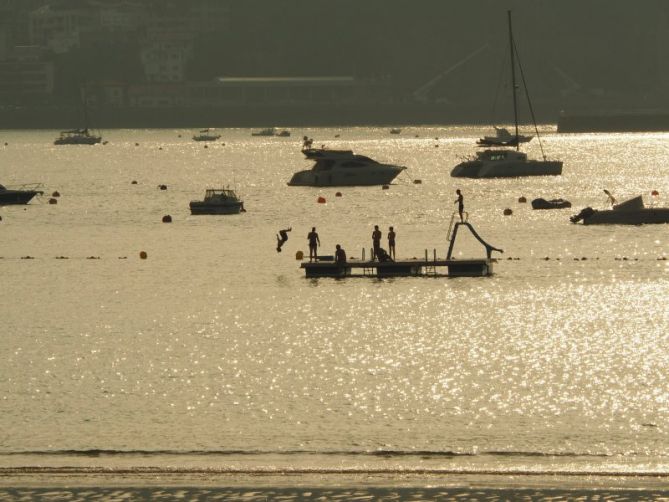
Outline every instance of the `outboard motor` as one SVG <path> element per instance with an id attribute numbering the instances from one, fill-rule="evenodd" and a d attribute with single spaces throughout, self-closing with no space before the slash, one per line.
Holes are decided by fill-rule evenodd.
<path id="1" fill-rule="evenodd" d="M 585 207 L 581 212 L 569 218 L 572 223 L 576 223 L 589 217 L 596 212 L 595 211 L 594 209 L 590 207 Z"/>

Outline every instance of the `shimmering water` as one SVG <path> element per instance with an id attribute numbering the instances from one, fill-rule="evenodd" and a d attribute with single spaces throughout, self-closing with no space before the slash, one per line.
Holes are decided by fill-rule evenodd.
<path id="1" fill-rule="evenodd" d="M 586 206 L 605 207 L 604 187 L 621 199 L 658 190 L 660 204 L 669 206 L 669 134 L 545 134 L 548 156 L 564 160 L 563 176 L 500 180 L 450 179 L 450 168 L 474 150 L 474 140 L 487 131 L 469 128 L 410 128 L 393 137 L 384 128 L 294 130 L 292 138 L 252 138 L 249 130 L 223 130 L 223 139 L 207 148 L 190 140 L 193 130 L 102 131 L 109 144 L 92 147 L 52 146 L 56 131 L 0 132 L 0 183 L 7 185 L 37 181 L 62 194 L 57 203 L 0 208 L 0 271 L 4 292 L 0 308 L 0 467 L 69 467 L 249 470 L 409 470 L 485 472 L 669 473 L 669 308 L 668 225 L 586 227 L 569 223 L 569 216 Z M 306 280 L 294 254 L 307 249 L 306 234 L 316 225 L 326 255 L 339 243 L 354 257 L 370 246 L 373 224 L 397 229 L 397 256 L 444 255 L 456 188 L 462 189 L 471 222 L 485 239 L 504 250 L 491 278 Z M 299 150 L 304 133 L 333 148 L 346 148 L 409 168 L 388 191 L 375 187 L 338 189 L 287 187 L 292 172 L 308 167 Z M 207 187 L 236 186 L 249 212 L 233 216 L 190 216 L 187 202 L 202 197 Z M 569 198 L 572 210 L 534 211 L 518 197 Z M 457 256 L 482 256 L 483 250 L 471 239 L 463 238 Z M 275 251 L 275 232 L 291 225 L 293 229 L 281 255 Z M 536 140 L 527 147 L 531 156 L 539 156 Z M 167 213 L 175 220 L 169 225 L 160 221 Z"/>

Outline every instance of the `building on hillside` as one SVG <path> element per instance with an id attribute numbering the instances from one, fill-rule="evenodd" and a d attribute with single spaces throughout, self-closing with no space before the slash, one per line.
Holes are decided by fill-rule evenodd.
<path id="1" fill-rule="evenodd" d="M 54 71 L 53 64 L 42 60 L 42 49 L 35 46 L 18 46 L 11 50 L 8 57 L 0 62 L 0 101 L 7 103 L 41 102 L 49 99 L 53 92 L 54 82 Z"/>

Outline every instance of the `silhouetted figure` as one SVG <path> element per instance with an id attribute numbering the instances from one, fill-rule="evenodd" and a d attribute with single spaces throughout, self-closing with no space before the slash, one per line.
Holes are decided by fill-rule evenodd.
<path id="1" fill-rule="evenodd" d="M 347 259 L 346 254 L 343 248 L 338 244 L 336 245 L 335 260 L 335 264 L 340 265 L 340 266 L 346 264 Z"/>
<path id="2" fill-rule="evenodd" d="M 376 257 L 377 250 L 380 249 L 380 242 L 382 237 L 382 233 L 379 229 L 378 225 L 375 225 L 372 234 L 373 247 L 372 254 L 372 259 L 373 261 Z"/>
<path id="3" fill-rule="evenodd" d="M 603 192 L 607 195 L 609 202 L 611 206 L 615 205 L 617 201 L 616 200 L 614 196 L 606 189 L 604 189 Z"/>
<path id="4" fill-rule="evenodd" d="M 396 258 L 395 247 L 395 242 L 396 234 L 392 225 L 391 227 L 390 225 L 387 237 L 388 239 L 388 243 L 389 253 L 393 260 L 397 259 Z"/>
<path id="5" fill-rule="evenodd" d="M 277 236 L 277 249 L 276 247 L 277 252 L 281 252 L 281 249 L 283 245 L 288 239 L 287 231 L 288 232 L 292 231 L 292 227 L 291 227 L 287 229 L 280 230 L 278 235 Z"/>
<path id="6" fill-rule="evenodd" d="M 379 247 L 376 251 L 376 256 L 379 262 L 389 262 L 394 261 L 390 256 L 384 249 Z"/>
<path id="7" fill-rule="evenodd" d="M 307 237 L 309 245 L 310 258 L 310 262 L 317 259 L 317 249 L 320 244 L 319 236 L 316 232 L 316 227 L 312 227 L 311 231 Z"/>
<path id="8" fill-rule="evenodd" d="M 313 143 L 313 139 L 308 138 L 307 136 L 303 136 L 303 143 L 302 150 L 306 150 L 312 147 Z"/>
<path id="9" fill-rule="evenodd" d="M 456 193 L 458 196 L 456 200 L 453 202 L 458 204 L 458 211 L 461 222 L 464 221 L 463 216 L 464 209 L 464 205 L 463 196 L 460 190 L 461 189 L 456 189 Z"/>

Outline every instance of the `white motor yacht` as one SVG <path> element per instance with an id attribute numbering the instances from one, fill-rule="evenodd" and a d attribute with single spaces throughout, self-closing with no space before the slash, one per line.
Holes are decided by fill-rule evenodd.
<path id="1" fill-rule="evenodd" d="M 316 161 L 311 169 L 300 171 L 294 174 L 288 184 L 292 186 L 360 186 L 383 185 L 391 183 L 406 167 L 380 163 L 368 157 L 356 154 L 350 150 L 307 149 L 302 151 L 308 159 Z"/>

